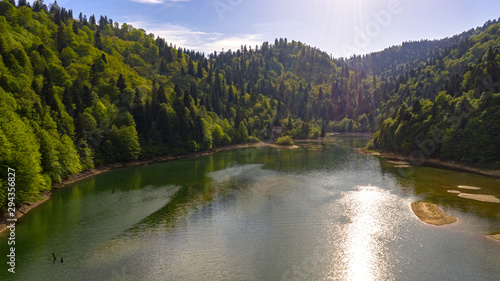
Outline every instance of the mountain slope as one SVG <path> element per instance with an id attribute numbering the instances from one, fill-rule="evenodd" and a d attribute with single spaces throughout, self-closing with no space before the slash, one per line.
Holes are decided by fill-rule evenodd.
<path id="1" fill-rule="evenodd" d="M 380 52 L 376 52 L 361 56 L 354 56 L 345 62 L 352 70 L 359 71 L 365 71 L 369 75 L 375 75 L 385 77 L 397 76 L 403 74 L 413 68 L 423 67 L 429 62 L 442 56 L 449 53 L 451 48 L 457 48 L 459 52 L 464 52 L 473 46 L 473 42 L 469 39 L 479 34 L 484 31 L 489 27 L 496 24 L 497 20 L 490 20 L 480 27 L 474 28 L 457 35 L 438 40 L 425 40 L 405 42 L 400 45 L 387 48 Z"/>
<path id="2" fill-rule="evenodd" d="M 500 57 L 499 53 L 500 39 L 500 24 L 495 23 L 479 34 L 468 39 L 468 43 L 471 47 L 465 50 L 460 46 L 452 48 L 445 54 L 432 63 L 408 76 L 402 77 L 387 104 L 396 105 L 402 104 L 392 117 L 385 120 L 374 137 L 371 147 L 422 157 L 433 157 L 492 167 L 499 167 L 500 161 L 500 75 Z"/>
<path id="3" fill-rule="evenodd" d="M 0 139 L 4 145 L 0 160 L 1 169 L 10 167 L 23 172 L 19 177 L 27 180 L 18 184 L 16 203 L 24 202 L 71 174 L 102 164 L 166 154 L 175 154 L 206 149 L 217 146 L 269 138 L 272 125 L 284 125 L 285 133 L 298 137 L 318 136 L 328 128 L 355 130 L 369 130 L 377 127 L 376 115 L 372 112 L 380 98 L 371 90 L 362 96 L 361 83 L 367 84 L 368 80 L 335 64 L 326 53 L 296 41 L 276 40 L 274 46 L 266 42 L 258 49 L 243 47 L 238 51 L 206 55 L 192 51 L 174 47 L 162 39 L 126 24 L 121 25 L 106 17 L 85 16 L 81 14 L 74 20 L 72 11 L 55 5 L 48 7 L 38 0 L 31 6 L 21 3 L 18 8 L 7 1 L 1 1 L 0 6 L 0 85 L 2 116 Z M 1 188 L 0 206 L 7 204 L 6 189 Z M 4 188 L 8 183 L 2 179 L 0 185 Z M 26 153 L 31 155 L 25 159 L 21 157 Z"/>

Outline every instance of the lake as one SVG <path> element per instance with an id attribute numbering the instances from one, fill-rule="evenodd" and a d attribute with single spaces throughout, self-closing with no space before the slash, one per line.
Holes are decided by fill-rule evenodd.
<path id="1" fill-rule="evenodd" d="M 500 280 L 500 243 L 485 236 L 500 231 L 500 204 L 481 202 L 459 197 L 447 190 L 457 190 L 458 185 L 478 186 L 483 189 L 466 192 L 500 196 L 500 179 L 467 173 L 422 166 L 412 168 L 412 174 L 382 158 L 360 154 L 356 149 L 364 146 L 370 138 L 338 135 L 327 142 L 302 143 L 298 149 L 259 147 L 222 151 L 211 155 L 110 171 L 53 192 L 52 198 L 19 220 L 16 227 L 16 275 L 7 272 L 7 232 L 0 235 L 1 270 L 0 280 Z M 412 212 L 410 202 L 422 200 L 438 204 L 444 212 L 458 218 L 458 222 L 440 227 L 424 224 Z M 52 252 L 65 260 L 52 263 Z"/>

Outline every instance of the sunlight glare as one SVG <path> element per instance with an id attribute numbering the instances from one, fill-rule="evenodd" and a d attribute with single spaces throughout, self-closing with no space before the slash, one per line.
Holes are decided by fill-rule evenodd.
<path id="1" fill-rule="evenodd" d="M 345 240 L 344 259 L 346 265 L 346 278 L 349 280 L 379 280 L 382 276 L 379 257 L 378 253 L 382 252 L 383 248 L 379 240 L 384 231 L 383 224 L 379 222 L 382 217 L 380 205 L 385 201 L 386 195 L 382 189 L 374 186 L 359 186 L 357 191 L 350 193 L 349 199 L 349 211 L 353 213 L 352 216 L 353 220 L 347 227 L 344 232 L 347 236 Z"/>

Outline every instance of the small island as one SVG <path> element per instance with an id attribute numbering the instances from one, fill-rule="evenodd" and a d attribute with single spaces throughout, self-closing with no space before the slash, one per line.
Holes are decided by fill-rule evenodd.
<path id="1" fill-rule="evenodd" d="M 497 241 L 500 241 L 500 233 L 498 234 L 489 235 L 488 237 Z"/>
<path id="2" fill-rule="evenodd" d="M 449 224 L 456 222 L 457 218 L 446 214 L 441 211 L 438 205 L 432 203 L 424 202 L 411 202 L 411 207 L 416 216 L 422 221 L 426 223 L 438 226 Z"/>

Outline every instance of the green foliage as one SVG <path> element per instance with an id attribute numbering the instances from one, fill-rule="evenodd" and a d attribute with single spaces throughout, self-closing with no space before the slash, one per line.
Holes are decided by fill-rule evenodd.
<path id="1" fill-rule="evenodd" d="M 496 168 L 500 167 L 500 144 L 499 140 L 500 118 L 498 111 L 500 84 L 500 57 L 497 49 L 491 46 L 498 46 L 500 39 L 496 31 L 500 25 L 495 21 L 489 21 L 483 27 L 464 33 L 458 43 L 452 47 L 445 48 L 433 58 L 397 78 L 396 83 L 385 106 L 386 114 L 393 117 L 383 122 L 370 145 L 375 148 L 407 154 L 412 153 L 421 153 L 426 157 L 463 162 L 475 165 Z M 411 110 L 406 110 L 406 104 L 412 104 Z"/>
<path id="2" fill-rule="evenodd" d="M 245 122 L 240 122 L 240 123 L 236 131 L 235 132 L 235 142 L 238 143 L 244 143 L 248 141 L 249 137 L 248 133 L 247 128 L 244 123 Z"/>
<path id="3" fill-rule="evenodd" d="M 279 137 L 276 142 L 277 145 L 293 145 L 294 143 L 292 139 L 292 137 L 287 135 L 288 136 Z"/>
<path id="4" fill-rule="evenodd" d="M 253 136 L 249 136 L 248 143 L 258 143 L 260 141 L 257 137 Z"/>
<path id="5" fill-rule="evenodd" d="M 212 138 L 214 146 L 222 146 L 224 143 L 224 132 L 223 132 L 221 127 L 217 124 L 215 124 L 212 129 L 211 135 L 212 133 Z"/>
<path id="6" fill-rule="evenodd" d="M 6 173 L 9 167 L 16 171 L 16 196 L 15 203 L 21 203 L 33 199 L 40 191 L 47 190 L 50 186 L 50 181 L 45 178 L 42 174 L 40 148 L 36 137 L 29 125 L 24 122 L 30 122 L 20 117 L 13 111 L 17 107 L 13 96 L 0 89 L 0 169 Z M 0 181 L 0 208 L 6 209 L 7 199 L 7 181 L 4 176 Z"/>
<path id="7" fill-rule="evenodd" d="M 112 161 L 121 161 L 135 159 L 139 158 L 140 152 L 140 146 L 138 136 L 135 127 L 131 126 L 124 126 L 118 129 L 114 129 L 110 134 L 109 139 L 113 145 L 113 150 L 111 154 L 113 155 L 113 159 L 109 159 Z"/>

